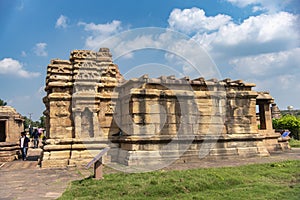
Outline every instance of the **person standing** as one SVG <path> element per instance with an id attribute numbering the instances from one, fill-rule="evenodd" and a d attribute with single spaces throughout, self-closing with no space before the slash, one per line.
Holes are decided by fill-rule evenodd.
<path id="1" fill-rule="evenodd" d="M 39 143 L 39 139 L 40 133 L 39 135 L 38 129 L 35 129 L 33 133 L 34 144 L 34 148 L 38 148 Z"/>
<path id="2" fill-rule="evenodd" d="M 25 160 L 26 160 L 28 147 L 28 144 L 30 140 L 29 139 L 26 135 L 26 132 L 22 132 L 21 135 L 20 142 L 20 146 L 22 155 L 22 159 Z"/>
<path id="3" fill-rule="evenodd" d="M 31 139 L 33 136 L 33 127 L 32 129 L 31 125 L 29 125 L 29 134 Z"/>

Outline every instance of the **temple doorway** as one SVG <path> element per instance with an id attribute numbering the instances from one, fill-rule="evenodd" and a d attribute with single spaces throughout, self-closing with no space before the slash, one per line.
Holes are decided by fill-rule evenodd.
<path id="1" fill-rule="evenodd" d="M 6 121 L 0 121 L 0 142 L 5 142 L 6 140 Z"/>

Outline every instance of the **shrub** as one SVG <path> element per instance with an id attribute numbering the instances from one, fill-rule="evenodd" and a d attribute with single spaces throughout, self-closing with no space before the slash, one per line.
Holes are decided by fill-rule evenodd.
<path id="1" fill-rule="evenodd" d="M 300 118 L 297 117 L 292 115 L 285 115 L 279 119 L 273 119 L 273 125 L 274 129 L 289 129 L 287 130 L 291 131 L 291 137 L 299 140 L 300 126 Z"/>

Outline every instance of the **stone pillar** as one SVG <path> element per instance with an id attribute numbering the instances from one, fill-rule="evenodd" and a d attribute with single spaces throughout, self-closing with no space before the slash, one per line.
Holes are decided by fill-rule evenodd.
<path id="1" fill-rule="evenodd" d="M 272 124 L 272 120 L 271 113 L 270 104 L 266 102 L 265 104 L 261 104 L 259 105 L 260 121 L 261 124 L 260 129 L 265 130 L 271 130 L 273 129 Z"/>
<path id="2" fill-rule="evenodd" d="M 43 98 L 46 107 L 46 111 L 44 113 L 46 117 L 46 128 L 47 138 L 71 138 L 73 134 L 73 128 L 71 110 L 72 81 L 72 66 L 69 61 L 56 59 L 57 60 L 52 60 L 47 69 L 46 85 L 45 90 L 47 92 L 47 96 Z"/>
<path id="3" fill-rule="evenodd" d="M 260 124 L 260 128 L 261 130 L 265 130 L 267 129 L 266 116 L 266 110 L 265 110 L 267 106 L 265 105 L 267 104 L 261 104 L 257 105 L 259 106 L 259 114 Z"/>
<path id="4" fill-rule="evenodd" d="M 270 104 L 272 104 L 274 100 L 273 99 L 269 94 L 268 92 L 258 92 L 258 96 L 256 100 L 256 103 L 259 107 L 260 128 L 261 131 L 266 130 L 263 132 L 270 134 L 274 133 L 274 131 L 272 125 L 272 116 Z"/>

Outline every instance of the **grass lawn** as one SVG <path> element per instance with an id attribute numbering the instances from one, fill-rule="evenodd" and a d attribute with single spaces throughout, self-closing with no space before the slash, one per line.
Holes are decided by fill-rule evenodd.
<path id="1" fill-rule="evenodd" d="M 246 165 L 248 166 L 218 168 L 185 170 L 181 171 L 158 171 L 145 173 L 129 174 L 122 173 L 110 174 L 105 175 L 105 179 L 98 181 L 91 178 L 72 182 L 71 186 L 64 193 L 59 199 L 61 200 L 70 199 L 160 199 L 231 199 L 287 199 L 300 199 L 300 160 L 295 161 L 287 161 L 275 163 Z"/>
<path id="2" fill-rule="evenodd" d="M 290 147 L 299 148 L 300 148 L 300 140 L 290 139 L 289 143 Z"/>

